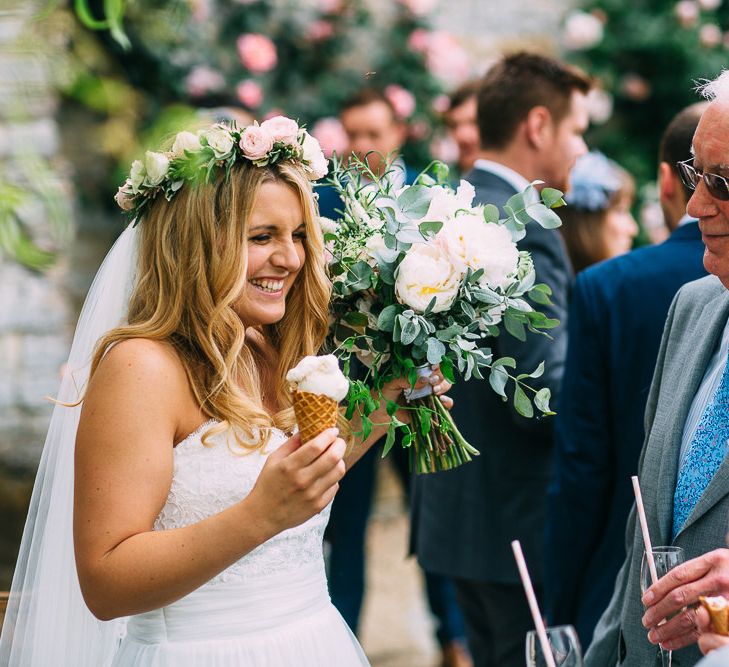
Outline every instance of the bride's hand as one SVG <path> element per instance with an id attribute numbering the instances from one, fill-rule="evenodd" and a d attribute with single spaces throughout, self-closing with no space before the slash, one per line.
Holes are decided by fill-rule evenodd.
<path id="1" fill-rule="evenodd" d="M 429 376 L 425 377 L 419 377 L 414 388 L 417 390 L 430 384 L 435 395 L 440 397 L 440 399 L 446 409 L 450 410 L 453 405 L 453 399 L 446 395 L 448 391 L 452 388 L 452 384 L 443 376 L 439 365 L 436 365 Z M 385 398 L 397 402 L 404 390 L 410 388 L 410 384 L 407 378 L 397 378 L 383 385 L 382 393 Z"/>
<path id="2" fill-rule="evenodd" d="M 346 469 L 343 459 L 347 445 L 338 435 L 337 428 L 329 428 L 307 443 L 301 443 L 299 435 L 295 435 L 269 456 L 249 496 L 260 504 L 260 514 L 263 520 L 269 523 L 274 533 L 299 525 L 324 509 L 333 498 Z"/>

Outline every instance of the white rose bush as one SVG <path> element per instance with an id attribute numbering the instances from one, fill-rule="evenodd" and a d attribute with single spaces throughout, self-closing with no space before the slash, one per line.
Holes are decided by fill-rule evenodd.
<path id="1" fill-rule="evenodd" d="M 491 388 L 507 401 L 507 383 L 514 383 L 510 394 L 517 412 L 531 418 L 536 412 L 551 414 L 549 389 L 533 390 L 527 382 L 543 375 L 543 363 L 530 373 L 516 373 L 517 360 L 509 357 L 495 358 L 489 345 L 495 336 L 511 335 L 523 341 L 528 330 L 548 336 L 545 331 L 559 324 L 534 307 L 549 304 L 550 288 L 537 282 L 530 254 L 518 250 L 516 243 L 525 235 L 527 223 L 533 220 L 547 228 L 557 228 L 561 221 L 552 208 L 564 205 L 561 192 L 547 187 L 539 191 L 537 181 L 504 205 L 505 219 L 494 205 L 474 205 L 475 188 L 463 180 L 456 190 L 447 184 L 447 166 L 435 161 L 412 185 L 395 190 L 388 177 L 378 178 L 354 155 L 346 166 L 335 158 L 330 182 L 343 200 L 340 220 L 322 220 L 333 293 L 331 308 L 330 345 L 348 373 L 353 355 L 366 367 L 365 377 L 351 380 L 346 416 L 360 415 L 365 438 L 373 428 L 370 416 L 383 402 L 382 385 L 397 377 L 407 377 L 411 384 L 437 364 L 444 377 L 455 383 L 457 374 L 464 380 L 488 378 Z M 387 400 L 386 410 L 390 418 L 383 456 L 391 450 L 400 429 L 402 445 L 410 450 L 411 468 L 420 474 L 450 469 L 469 461 L 479 452 L 463 439 L 446 408 L 433 395 L 419 396 L 410 390 L 405 408 L 412 411 L 409 425 L 395 416 L 403 406 Z"/>

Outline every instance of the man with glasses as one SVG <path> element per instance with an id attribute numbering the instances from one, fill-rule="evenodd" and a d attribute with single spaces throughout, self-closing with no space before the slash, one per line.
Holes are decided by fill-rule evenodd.
<path id="1" fill-rule="evenodd" d="M 726 457 L 729 426 L 729 196 L 729 72 L 725 72 L 701 90 L 711 102 L 701 118 L 693 140 L 694 160 L 679 167 L 693 193 L 687 207 L 688 214 L 698 219 L 705 248 L 703 265 L 711 275 L 687 285 L 678 292 L 669 312 L 646 410 L 646 438 L 638 470 L 649 531 L 653 544 L 682 546 L 688 562 L 675 569 L 640 596 L 640 576 L 644 545 L 635 509 L 631 512 L 626 533 L 627 557 L 618 577 L 610 605 L 601 618 L 585 660 L 586 667 L 641 666 L 661 665 L 657 645 L 673 652 L 673 665 L 692 666 L 702 657 L 696 643 L 698 637 L 696 604 L 700 595 L 729 594 L 729 549 L 724 548 L 729 510 L 729 461 Z"/>

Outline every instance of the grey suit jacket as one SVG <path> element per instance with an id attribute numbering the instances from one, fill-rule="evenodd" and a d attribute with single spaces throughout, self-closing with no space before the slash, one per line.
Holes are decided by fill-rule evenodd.
<path id="1" fill-rule="evenodd" d="M 541 582 L 543 555 L 543 529 L 546 511 L 546 490 L 551 468 L 552 418 L 525 420 L 492 391 L 487 381 L 457 382 L 451 393 L 455 402 L 452 414 L 462 433 L 482 454 L 456 470 L 417 476 L 412 491 L 412 546 L 424 570 L 466 579 L 496 583 L 519 584 L 519 579 L 510 545 L 513 538 L 521 541 L 533 578 Z M 538 281 L 549 284 L 553 291 L 553 306 L 544 309 L 547 314 L 562 321 L 562 326 L 549 332 L 555 340 L 529 333 L 525 344 L 504 332 L 489 342 L 496 355 L 516 357 L 520 368 L 530 372 L 544 359 L 546 371 L 534 387 L 549 386 L 556 399 L 566 354 L 566 309 L 572 273 L 562 238 L 558 230 L 546 230 L 531 222 L 519 247 L 532 253 Z M 478 202 L 503 205 L 516 190 L 501 178 L 481 170 L 475 170 L 465 177 L 474 185 Z"/>
<path id="2" fill-rule="evenodd" d="M 649 531 L 654 545 L 670 545 L 673 503 L 682 434 L 685 420 L 712 354 L 720 340 L 729 312 L 729 292 L 713 275 L 685 285 L 676 295 L 668 315 L 646 410 L 646 438 L 639 465 L 639 474 Z M 640 573 L 643 545 L 641 530 L 633 506 L 626 529 L 626 559 L 618 576 L 610 605 L 601 618 L 585 660 L 586 667 L 642 667 L 654 664 L 656 647 L 648 642 L 641 620 L 644 610 L 641 600 Z M 684 548 L 687 560 L 724 546 L 729 520 L 729 456 L 722 464 L 673 543 Z M 690 667 L 702 658 L 696 645 L 674 652 L 673 664 L 677 667 Z"/>

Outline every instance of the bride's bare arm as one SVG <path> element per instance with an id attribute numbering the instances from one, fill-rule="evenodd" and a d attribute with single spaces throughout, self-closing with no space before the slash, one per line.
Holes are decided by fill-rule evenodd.
<path id="1" fill-rule="evenodd" d="M 173 468 L 173 444 L 180 435 L 180 406 L 190 404 L 185 373 L 174 354 L 162 344 L 143 340 L 130 340 L 117 345 L 105 357 L 91 381 L 84 403 L 76 442 L 74 505 L 74 541 L 80 585 L 87 605 L 98 618 L 105 620 L 158 608 L 185 596 L 278 532 L 307 520 L 326 506 L 334 496 L 344 472 L 344 443 L 332 428 L 303 446 L 295 436 L 270 456 L 254 488 L 246 498 L 217 515 L 181 529 L 152 531 L 153 524 L 169 493 Z"/>

